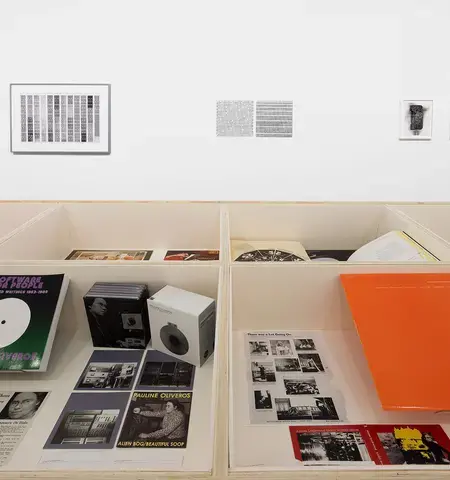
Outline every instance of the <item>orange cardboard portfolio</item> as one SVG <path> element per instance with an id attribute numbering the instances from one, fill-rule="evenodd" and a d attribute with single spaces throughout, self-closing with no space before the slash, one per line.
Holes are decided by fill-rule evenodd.
<path id="1" fill-rule="evenodd" d="M 387 410 L 400 409 L 413 409 L 438 411 L 450 410 L 450 274 L 342 274 L 341 279 L 353 317 L 383 408 Z"/>

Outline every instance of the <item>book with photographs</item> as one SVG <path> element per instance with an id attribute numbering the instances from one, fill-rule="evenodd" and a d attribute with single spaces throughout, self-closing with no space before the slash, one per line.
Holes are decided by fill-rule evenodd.
<path id="1" fill-rule="evenodd" d="M 232 256 L 232 260 L 240 262 L 300 262 L 308 260 L 308 256 L 303 246 L 300 242 L 292 241 L 275 241 L 231 240 Z"/>
<path id="2" fill-rule="evenodd" d="M 344 425 L 322 426 L 289 426 L 295 458 L 307 465 L 329 464 L 358 465 L 364 464 L 385 465 L 411 465 L 434 466 L 450 464 L 450 440 L 440 425 L 425 425 L 405 424 L 399 425 L 376 424 L 372 425 Z"/>
<path id="3" fill-rule="evenodd" d="M 33 276 L 0 276 L 0 371 L 23 371 L 44 372 L 47 368 L 58 322 L 70 280 L 64 273 L 55 275 Z"/>

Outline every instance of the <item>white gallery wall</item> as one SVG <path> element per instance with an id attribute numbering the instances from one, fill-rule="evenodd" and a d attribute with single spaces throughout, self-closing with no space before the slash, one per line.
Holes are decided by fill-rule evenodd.
<path id="1" fill-rule="evenodd" d="M 306 200 L 450 201 L 450 10 L 449 0 L 344 0 L 246 1 L 66 0 L 1 0 L 0 5 L 0 163 L 0 198 L 4 200 L 28 199 Z M 11 155 L 9 148 L 9 83 L 66 83 L 110 83 L 112 87 L 112 153 L 108 156 Z M 294 100 L 294 134 L 292 138 L 216 138 L 215 109 L 217 100 Z M 399 141 L 400 99 L 434 100 L 433 140 L 411 142 Z"/>

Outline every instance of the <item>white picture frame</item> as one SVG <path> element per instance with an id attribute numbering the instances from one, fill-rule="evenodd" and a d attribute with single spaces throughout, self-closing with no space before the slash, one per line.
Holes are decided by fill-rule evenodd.
<path id="1" fill-rule="evenodd" d="M 402 100 L 400 104 L 400 140 L 432 140 L 433 109 L 433 100 Z M 417 117 L 412 109 L 413 109 L 417 107 Z M 415 126 L 422 127 L 417 129 L 411 128 Z"/>
<path id="2" fill-rule="evenodd" d="M 16 83 L 10 85 L 10 149 L 13 154 L 101 154 L 107 155 L 111 153 L 111 120 L 110 115 L 111 89 L 109 84 L 46 84 Z"/>

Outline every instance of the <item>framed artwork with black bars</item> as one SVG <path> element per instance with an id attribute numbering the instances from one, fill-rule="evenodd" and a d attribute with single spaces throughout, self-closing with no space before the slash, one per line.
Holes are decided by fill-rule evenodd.
<path id="1" fill-rule="evenodd" d="M 11 152 L 15 154 L 102 154 L 107 155 L 111 153 L 111 121 L 110 117 L 111 89 L 109 84 L 34 84 L 19 83 L 10 85 L 10 144 Z"/>

